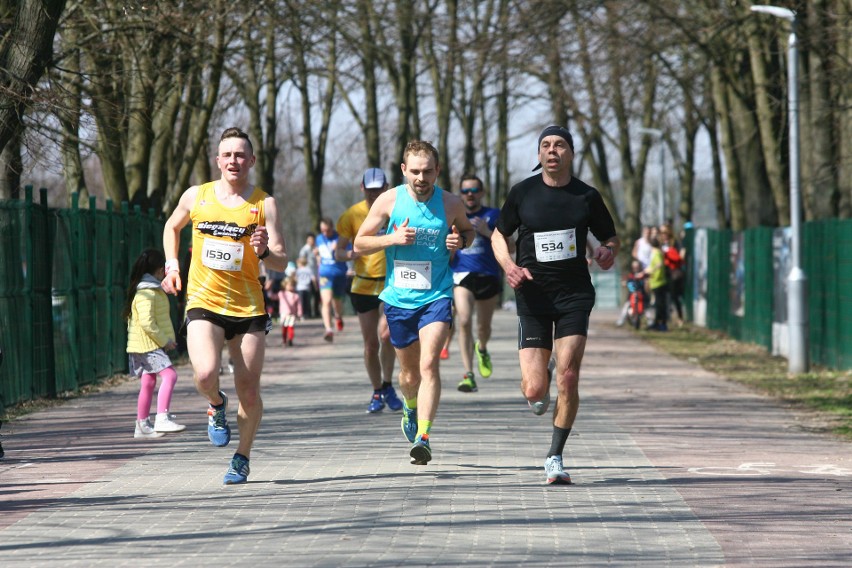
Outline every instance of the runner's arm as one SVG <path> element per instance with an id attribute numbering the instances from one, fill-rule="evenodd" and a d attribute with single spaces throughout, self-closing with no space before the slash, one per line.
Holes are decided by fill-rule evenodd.
<path id="1" fill-rule="evenodd" d="M 388 223 L 396 198 L 395 192 L 388 191 L 379 196 L 371 207 L 367 217 L 359 229 L 354 241 L 354 251 L 356 255 L 365 255 L 377 252 L 394 245 L 406 245 L 415 243 L 416 229 L 408 226 L 408 218 L 399 227 L 388 227 L 384 235 L 376 236 L 377 232 Z"/>
<path id="2" fill-rule="evenodd" d="M 491 242 L 493 251 L 496 259 L 502 268 L 504 272 L 508 273 L 511 270 L 517 267 L 511 255 L 510 240 L 512 243 L 512 248 L 514 248 L 514 241 L 511 236 L 507 237 L 500 232 L 499 228 L 495 228 L 492 234 Z"/>
<path id="3" fill-rule="evenodd" d="M 163 243 L 164 255 L 166 259 L 165 276 L 162 282 L 162 288 L 166 293 L 176 295 L 182 288 L 178 258 L 181 230 L 190 222 L 190 213 L 198 192 L 198 186 L 191 186 L 180 198 L 176 208 L 165 223 L 163 235 Z"/>
<path id="4" fill-rule="evenodd" d="M 353 260 L 359 256 L 355 252 L 354 248 L 350 248 L 350 243 L 349 239 L 343 236 L 338 233 L 338 237 L 337 246 L 334 253 L 335 260 L 341 262 L 345 262 Z"/>
<path id="5" fill-rule="evenodd" d="M 513 289 L 517 289 L 527 280 L 532 280 L 533 278 L 529 270 L 517 265 L 512 258 L 512 253 L 510 252 L 514 247 L 514 243 L 511 236 L 507 237 L 498 228 L 493 231 L 491 243 L 494 254 L 496 259 L 501 266 L 506 276 L 507 281 Z"/>
<path id="6" fill-rule="evenodd" d="M 277 204 L 274 197 L 270 196 L 264 199 L 264 209 L 266 220 L 265 232 L 267 237 L 265 243 L 262 234 L 252 243 L 258 256 L 262 256 L 268 249 L 269 255 L 264 258 L 264 263 L 268 269 L 275 270 L 281 272 L 286 271 L 287 261 L 286 243 L 277 209 Z"/>
<path id="7" fill-rule="evenodd" d="M 476 231 L 467 216 L 465 212 L 464 204 L 458 196 L 448 193 L 444 193 L 444 200 L 445 210 L 451 214 L 446 217 L 451 220 L 449 224 L 451 228 L 455 227 L 456 233 L 451 230 L 447 238 L 446 244 L 448 249 L 452 251 L 464 249 L 471 245 L 476 237 Z"/>

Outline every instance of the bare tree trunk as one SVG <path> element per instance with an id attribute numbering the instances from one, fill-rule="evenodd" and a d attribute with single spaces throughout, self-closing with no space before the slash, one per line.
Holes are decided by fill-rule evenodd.
<path id="1" fill-rule="evenodd" d="M 546 83 L 551 110 L 552 124 L 556 124 L 569 127 L 569 112 L 565 95 L 567 88 L 563 75 L 561 50 L 550 46 L 545 46 L 547 77 Z M 547 30 L 546 37 L 560 37 L 561 33 L 560 25 L 561 15 L 555 14 L 546 21 Z M 577 4 L 572 4 L 575 10 Z M 556 10 L 556 5 L 550 7 Z"/>
<path id="2" fill-rule="evenodd" d="M 745 71 L 741 74 L 744 78 L 737 87 L 750 89 L 745 96 L 732 85 L 728 85 L 730 114 L 729 123 L 733 130 L 733 139 L 736 144 L 740 177 L 739 183 L 742 189 L 745 223 L 744 228 L 759 226 L 776 226 L 778 221 L 776 203 L 770 190 L 764 165 L 764 157 L 761 151 L 757 124 L 755 114 L 746 106 L 752 98 L 751 83 L 745 78 Z M 779 198 L 789 201 L 788 193 L 784 192 Z"/>
<path id="3" fill-rule="evenodd" d="M 280 87 L 277 58 L 275 53 L 277 14 L 267 14 L 259 41 L 252 36 L 253 29 L 247 27 L 244 31 L 242 54 L 245 64 L 238 67 L 229 67 L 228 72 L 232 83 L 239 93 L 248 110 L 249 120 L 248 132 L 253 142 L 256 164 L 254 169 L 258 185 L 271 195 L 275 193 L 275 162 L 279 152 L 277 141 L 278 112 L 276 102 Z"/>
<path id="4" fill-rule="evenodd" d="M 141 50 L 127 58 L 125 65 L 129 75 L 126 79 L 129 87 L 126 154 L 124 166 L 128 195 L 131 204 L 140 204 L 145 211 L 149 206 L 147 188 L 148 184 L 147 177 L 153 139 L 151 121 L 153 102 L 152 84 L 148 83 L 149 78 L 153 77 L 153 69 L 148 54 Z"/>
<path id="5" fill-rule="evenodd" d="M 221 80 L 224 65 L 226 48 L 226 29 L 229 19 L 223 14 L 216 19 L 211 36 L 212 45 L 197 45 L 195 51 L 196 61 L 204 62 L 209 74 L 202 79 L 200 69 L 191 79 L 191 88 L 196 94 L 187 100 L 193 110 L 184 117 L 185 138 L 180 138 L 175 148 L 182 151 L 177 164 L 177 173 L 165 201 L 167 213 L 173 211 L 182 194 L 190 184 L 190 180 L 200 152 L 207 148 L 209 141 L 208 129 L 212 113 L 218 100 Z M 202 80 L 207 86 L 207 90 L 203 91 Z"/>
<path id="6" fill-rule="evenodd" d="M 414 6 L 406 0 L 396 0 L 396 20 L 401 31 L 400 45 L 398 49 L 398 65 L 395 61 L 392 54 L 390 59 L 386 59 L 386 68 L 390 62 L 394 62 L 394 66 L 388 69 L 388 73 L 396 77 L 394 93 L 397 107 L 396 152 L 394 163 L 401 165 L 405 146 L 412 137 L 412 118 L 415 113 L 413 102 L 413 97 L 416 68 L 415 55 L 419 39 L 410 32 L 414 27 Z M 399 168 L 392 168 L 392 178 L 395 184 L 402 183 L 402 174 Z"/>
<path id="7" fill-rule="evenodd" d="M 300 96 L 302 119 L 301 139 L 302 143 L 302 154 L 305 167 L 308 196 L 308 212 L 312 226 L 316 226 L 324 215 L 322 204 L 322 189 L 328 132 L 333 105 L 336 80 L 336 59 L 337 55 L 336 32 L 333 26 L 326 42 L 315 49 L 322 52 L 325 59 L 325 84 L 322 99 L 316 103 L 312 100 L 310 82 L 312 73 L 309 59 L 312 55 L 310 42 L 297 25 L 290 30 L 293 36 L 294 75 L 293 79 Z M 312 114 L 317 103 L 320 113 L 319 127 L 315 138 L 313 130 L 315 126 Z"/>
<path id="8" fill-rule="evenodd" d="M 844 219 L 852 217 L 852 112 L 848 112 L 852 107 L 852 72 L 847 64 L 846 68 L 837 70 L 838 78 L 836 82 L 838 117 L 836 130 L 838 142 L 837 171 L 839 200 L 838 211 L 839 216 Z M 852 34 L 846 33 L 836 33 L 838 61 L 852 61 Z M 852 21 L 852 0 L 837 0 L 836 5 L 838 26 L 841 31 L 848 28 L 848 22 Z M 843 22 L 847 23 L 845 28 Z"/>
<path id="9" fill-rule="evenodd" d="M 741 179 L 738 154 L 735 150 L 736 137 L 730 119 L 732 112 L 729 100 L 730 96 L 728 88 L 721 78 L 721 72 L 717 64 L 713 64 L 711 73 L 713 88 L 714 106 L 719 127 L 721 142 L 727 173 L 730 214 L 730 227 L 737 232 L 746 228 L 746 221 L 743 191 L 740 183 Z"/>
<path id="10" fill-rule="evenodd" d="M 634 62 L 618 32 L 618 15 L 608 6 L 604 29 L 609 40 L 605 45 L 603 55 L 609 75 L 604 87 L 591 56 L 593 50 L 585 26 L 577 24 L 577 40 L 580 47 L 578 55 L 583 77 L 589 110 L 585 113 L 581 113 L 574 102 L 573 112 L 588 135 L 590 143 L 589 166 L 593 174 L 594 185 L 599 190 L 614 218 L 617 231 L 627 244 L 631 242 L 641 233 L 641 204 L 643 193 L 645 167 L 650 142 L 647 137 L 643 137 L 636 166 L 633 160 L 630 119 L 633 112 L 639 112 L 643 125 L 650 126 L 657 121 L 654 111 L 658 73 L 652 57 L 641 57 L 642 71 L 634 86 L 629 85 L 627 68 Z M 615 143 L 619 158 L 624 196 L 624 216 L 620 215 L 609 170 L 604 129 L 603 101 L 608 101 L 617 126 Z M 574 21 L 581 22 L 581 15 L 575 6 L 573 13 Z M 633 107 L 627 98 L 638 99 L 639 103 Z M 561 98 L 566 101 L 574 99 L 566 93 Z M 626 263 L 630 259 L 625 255 L 622 260 Z M 603 87 L 607 89 L 605 95 L 600 92 Z M 581 118 L 588 114 L 588 120 Z"/>
<path id="11" fill-rule="evenodd" d="M 501 38 L 500 43 L 500 65 L 498 74 L 499 88 L 496 103 L 496 120 L 497 124 L 496 147 L 495 182 L 491 188 L 492 206 L 499 207 L 504 200 L 510 188 L 508 143 L 509 139 L 509 99 L 510 95 L 508 65 L 509 41 L 507 37 L 509 29 L 509 0 L 499 0 L 498 31 Z"/>
<path id="12" fill-rule="evenodd" d="M 772 104 L 772 100 L 781 100 L 777 70 L 780 63 L 777 57 L 773 57 L 769 64 L 773 70 L 771 74 L 767 72 L 767 63 L 764 58 L 763 49 L 766 39 L 758 35 L 755 28 L 757 20 L 753 18 L 754 25 L 748 27 L 748 49 L 755 91 L 754 95 L 756 106 L 756 119 L 763 157 L 763 163 L 772 195 L 778 209 L 779 221 L 786 226 L 790 221 L 790 211 L 786 185 L 784 179 L 785 172 L 782 162 L 781 144 L 783 139 L 782 130 L 784 123 L 782 117 L 785 107 Z M 778 45 L 773 40 L 770 52 L 778 53 Z"/>
<path id="13" fill-rule="evenodd" d="M 21 195 L 21 174 L 23 170 L 23 164 L 21 154 L 22 149 L 21 138 L 21 131 L 11 138 L 0 153 L 0 199 L 20 199 Z M 19 125 L 19 130 L 23 129 L 23 125 Z"/>
<path id="14" fill-rule="evenodd" d="M 447 18 L 446 26 L 442 22 L 431 19 L 425 29 L 423 45 L 426 60 L 432 80 L 434 95 L 438 133 L 437 147 L 441 169 L 438 180 L 438 186 L 451 191 L 451 166 L 449 147 L 449 134 L 455 83 L 456 55 L 458 51 L 458 6 L 456 0 L 445 0 L 444 4 Z M 438 37 L 445 38 L 446 44 L 436 45 L 435 26 L 440 26 Z"/>
<path id="15" fill-rule="evenodd" d="M 710 153 L 712 160 L 713 184 L 713 192 L 717 215 L 716 220 L 718 229 L 725 229 L 730 227 L 722 170 L 721 156 L 723 152 L 717 134 L 720 129 L 717 119 L 718 114 L 712 94 L 715 88 L 715 82 L 712 78 L 712 71 L 708 78 L 706 90 L 704 97 L 707 108 L 705 115 L 706 119 L 706 127 L 710 141 Z"/>
<path id="16" fill-rule="evenodd" d="M 264 114 L 262 138 L 262 152 L 264 159 L 261 181 L 263 187 L 271 196 L 276 192 L 275 165 L 280 152 L 278 144 L 278 113 L 277 104 L 278 96 L 282 83 L 276 61 L 275 49 L 276 45 L 276 36 L 275 29 L 271 26 L 265 40 L 266 53 L 264 70 L 265 96 Z"/>
<path id="17" fill-rule="evenodd" d="M 368 167 L 380 167 L 382 163 L 379 113 L 378 108 L 378 85 L 375 68 L 377 61 L 372 45 L 365 55 L 362 66 L 364 74 L 365 122 L 363 130 L 364 134 L 367 163 Z"/>
<path id="18" fill-rule="evenodd" d="M 502 73 L 512 66 L 508 58 L 508 45 L 510 41 L 508 23 L 499 20 L 494 22 L 495 6 L 503 1 L 490 0 L 485 3 L 484 10 L 474 10 L 469 16 L 469 20 L 462 24 L 465 29 L 473 29 L 473 35 L 466 34 L 462 41 L 457 44 L 462 53 L 459 59 L 459 70 L 461 74 L 457 82 L 458 88 L 456 94 L 456 114 L 460 123 L 463 140 L 462 156 L 463 160 L 462 173 L 480 173 L 487 185 L 491 186 L 491 152 L 485 150 L 490 147 L 485 144 L 490 127 L 485 90 L 490 75 Z M 481 169 L 477 164 L 477 148 L 482 148 L 481 156 L 483 163 Z M 477 124 L 479 124 L 480 142 L 476 138 Z M 495 59 L 494 54 L 499 54 Z"/>
<path id="19" fill-rule="evenodd" d="M 800 121 L 803 132 L 808 132 L 807 140 L 802 140 L 802 149 L 807 149 L 808 175 L 803 175 L 802 187 L 805 218 L 810 219 L 830 218 L 837 215 L 840 192 L 839 180 L 836 174 L 841 140 L 837 138 L 835 108 L 838 115 L 843 114 L 843 108 L 849 115 L 849 108 L 833 104 L 831 68 L 832 46 L 828 45 L 832 37 L 837 37 L 838 42 L 850 42 L 850 33 L 833 35 L 829 21 L 832 2 L 825 0 L 808 0 L 807 17 L 807 42 L 804 60 L 808 63 L 804 80 L 800 82 L 800 89 L 808 98 L 807 112 Z M 847 75 L 845 81 L 847 90 L 852 76 Z"/>
<path id="20" fill-rule="evenodd" d="M 19 128 L 25 107 L 32 94 L 34 87 L 52 58 L 52 46 L 59 19 L 65 7 L 65 0 L 18 0 L 11 29 L 0 45 L 0 150 L 20 132 Z"/>
<path id="21" fill-rule="evenodd" d="M 368 167 L 382 167 L 380 124 L 378 106 L 379 97 L 378 92 L 377 68 L 381 65 L 374 26 L 382 26 L 381 19 L 375 12 L 375 6 L 372 0 L 356 0 L 354 4 L 354 13 L 348 17 L 357 23 L 355 31 L 345 25 L 339 28 L 344 46 L 341 51 L 345 53 L 347 49 L 353 50 L 360 66 L 360 75 L 355 71 L 352 82 L 363 90 L 363 108 L 356 107 L 356 99 L 350 96 L 351 85 L 343 82 L 346 72 L 336 74 L 337 90 L 349 109 L 364 138 L 366 159 Z"/>
<path id="22" fill-rule="evenodd" d="M 174 180 L 170 173 L 175 171 L 174 163 L 171 159 L 174 155 L 174 129 L 179 111 L 182 88 L 180 79 L 172 84 L 171 77 L 167 78 L 162 75 L 157 78 L 156 97 L 160 104 L 155 107 L 152 119 L 152 128 L 153 132 L 152 147 L 148 165 L 147 192 L 150 201 L 154 207 L 165 212 L 164 206 L 167 201 L 166 195 Z"/>
<path id="23" fill-rule="evenodd" d="M 91 109 L 97 123 L 98 133 L 95 143 L 97 154 L 100 161 L 105 197 L 118 204 L 129 199 L 124 167 L 124 150 L 122 146 L 126 127 L 122 120 L 119 96 L 114 79 L 123 76 L 124 71 L 118 66 L 118 62 L 111 58 L 105 53 L 97 51 L 97 46 L 93 46 L 94 51 L 90 51 L 83 59 L 85 70 L 93 79 L 90 87 L 92 96 Z"/>
<path id="24" fill-rule="evenodd" d="M 214 179 L 219 176 L 212 171 L 211 164 L 214 161 L 213 156 L 215 156 L 219 146 L 213 140 L 212 147 L 208 147 L 206 141 L 203 147 L 200 147 L 196 155 L 192 171 L 192 180 L 188 181 L 186 185 L 193 183 L 203 183 L 209 180 Z"/>
<path id="25" fill-rule="evenodd" d="M 61 70 L 57 71 L 58 79 L 63 86 L 64 94 L 61 98 L 61 105 L 56 114 L 60 127 L 61 136 L 60 149 L 62 156 L 63 172 L 69 204 L 71 195 L 77 193 L 81 202 L 88 202 L 89 196 L 86 186 L 79 139 L 81 106 L 80 52 L 76 45 L 78 41 L 77 30 L 74 26 L 68 26 L 63 33 L 63 43 L 66 47 Z"/>
<path id="26" fill-rule="evenodd" d="M 672 148 L 672 155 L 675 156 L 674 162 L 679 173 L 679 201 L 677 209 L 681 222 L 692 220 L 693 210 L 693 196 L 695 177 L 695 155 L 696 139 L 700 126 L 700 119 L 691 94 L 687 93 L 684 99 L 684 156 L 678 156 L 675 144 Z"/>

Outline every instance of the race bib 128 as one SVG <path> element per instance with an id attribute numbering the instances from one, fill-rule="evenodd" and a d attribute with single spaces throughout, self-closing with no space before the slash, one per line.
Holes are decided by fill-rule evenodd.
<path id="1" fill-rule="evenodd" d="M 406 261 L 394 260 L 394 287 L 409 289 L 427 290 L 431 288 L 431 261 Z"/>

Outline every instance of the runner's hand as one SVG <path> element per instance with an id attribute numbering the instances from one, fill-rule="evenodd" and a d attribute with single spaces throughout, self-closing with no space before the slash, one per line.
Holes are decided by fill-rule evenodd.
<path id="1" fill-rule="evenodd" d="M 165 275 L 165 276 L 161 283 L 161 287 L 167 294 L 178 295 L 182 288 L 182 284 L 179 271 L 173 270 Z"/>
<path id="2" fill-rule="evenodd" d="M 446 247 L 449 251 L 454 252 L 460 249 L 462 244 L 462 240 L 459 232 L 456 225 L 452 225 L 451 230 L 448 234 L 446 238 Z"/>
<path id="3" fill-rule="evenodd" d="M 404 222 L 399 226 L 395 226 L 392 234 L 393 236 L 393 244 L 400 245 L 410 245 L 415 243 L 417 230 L 416 228 L 408 226 L 409 222 L 409 218 L 406 218 Z"/>
<path id="4" fill-rule="evenodd" d="M 506 272 L 507 281 L 512 288 L 515 289 L 519 288 L 522 284 L 528 280 L 534 280 L 529 270 L 520 266 L 514 265 L 511 269 Z"/>
<path id="5" fill-rule="evenodd" d="M 615 259 L 615 253 L 608 247 L 604 246 L 600 246 L 595 250 L 594 259 L 603 270 L 608 270 L 613 266 Z"/>
<path id="6" fill-rule="evenodd" d="M 266 226 L 257 226 L 250 237 L 249 244 L 254 248 L 257 255 L 260 256 L 268 247 L 268 242 L 269 238 Z"/>

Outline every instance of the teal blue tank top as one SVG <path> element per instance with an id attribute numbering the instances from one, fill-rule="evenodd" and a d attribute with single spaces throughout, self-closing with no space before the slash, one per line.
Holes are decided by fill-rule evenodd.
<path id="1" fill-rule="evenodd" d="M 395 231 L 408 218 L 410 227 L 415 227 L 417 231 L 415 243 L 410 245 L 396 245 L 386 248 L 387 276 L 386 285 L 379 298 L 387 304 L 406 309 L 416 309 L 442 298 L 452 298 L 453 280 L 449 264 L 450 254 L 446 247 L 446 238 L 450 230 L 447 224 L 443 201 L 443 190 L 436 186 L 432 196 L 425 202 L 418 202 L 409 195 L 405 185 L 395 187 L 395 203 L 388 223 L 389 231 Z"/>

